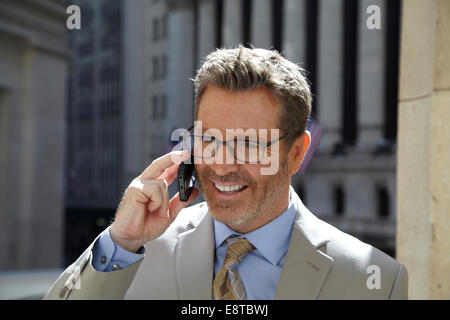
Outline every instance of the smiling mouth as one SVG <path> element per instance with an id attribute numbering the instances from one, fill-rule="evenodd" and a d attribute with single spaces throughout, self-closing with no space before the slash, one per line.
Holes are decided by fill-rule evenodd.
<path id="1" fill-rule="evenodd" d="M 213 182 L 213 184 L 217 191 L 218 191 L 225 194 L 232 194 L 240 192 L 247 188 L 247 185 L 242 185 L 238 184 L 234 185 L 226 185 L 228 186 L 218 184 Z"/>

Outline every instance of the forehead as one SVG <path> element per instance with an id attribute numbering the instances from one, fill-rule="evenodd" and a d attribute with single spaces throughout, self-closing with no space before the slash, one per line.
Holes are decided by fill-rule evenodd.
<path id="1" fill-rule="evenodd" d="M 269 90 L 265 88 L 259 88 L 246 91 L 235 92 L 228 90 L 208 85 L 200 101 L 197 118 L 203 122 L 203 127 L 222 129 L 230 128 L 257 129 L 265 129 L 278 128 L 277 123 L 280 106 L 274 98 Z"/>

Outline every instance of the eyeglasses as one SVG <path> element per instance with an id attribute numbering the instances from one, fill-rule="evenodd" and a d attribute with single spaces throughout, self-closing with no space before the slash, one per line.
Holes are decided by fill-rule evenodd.
<path id="1" fill-rule="evenodd" d="M 270 152 L 269 147 L 285 138 L 289 134 L 285 134 L 278 138 L 268 142 L 260 142 L 246 138 L 242 139 L 236 138 L 227 141 L 223 141 L 212 135 L 204 134 L 189 134 L 184 137 L 185 142 L 189 144 L 193 157 L 197 158 L 208 159 L 214 158 L 219 150 L 220 145 L 225 145 L 238 163 L 254 164 L 265 163 L 270 159 Z M 191 131 L 194 127 L 193 126 L 187 131 Z"/>

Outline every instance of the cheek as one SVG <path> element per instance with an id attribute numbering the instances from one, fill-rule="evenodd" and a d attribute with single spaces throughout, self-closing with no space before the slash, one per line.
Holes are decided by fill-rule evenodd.
<path id="1" fill-rule="evenodd" d="M 268 177 L 269 176 L 261 175 L 261 167 L 257 165 L 253 166 L 248 166 L 246 169 L 246 171 L 247 175 L 251 176 L 254 182 L 255 182 L 255 186 L 256 188 L 263 184 L 267 183 Z"/>
<path id="2" fill-rule="evenodd" d="M 195 170 L 197 174 L 197 178 L 203 177 L 208 170 L 206 165 L 195 164 Z"/>

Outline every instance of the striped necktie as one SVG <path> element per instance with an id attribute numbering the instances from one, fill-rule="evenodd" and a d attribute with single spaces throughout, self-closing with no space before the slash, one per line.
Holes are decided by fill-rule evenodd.
<path id="1" fill-rule="evenodd" d="M 228 244 L 226 255 L 223 265 L 216 275 L 213 284 L 213 300 L 245 300 L 246 298 L 245 290 L 241 280 L 237 272 L 234 267 L 238 263 L 250 252 L 256 248 L 246 239 L 229 237 L 226 240 Z"/>

